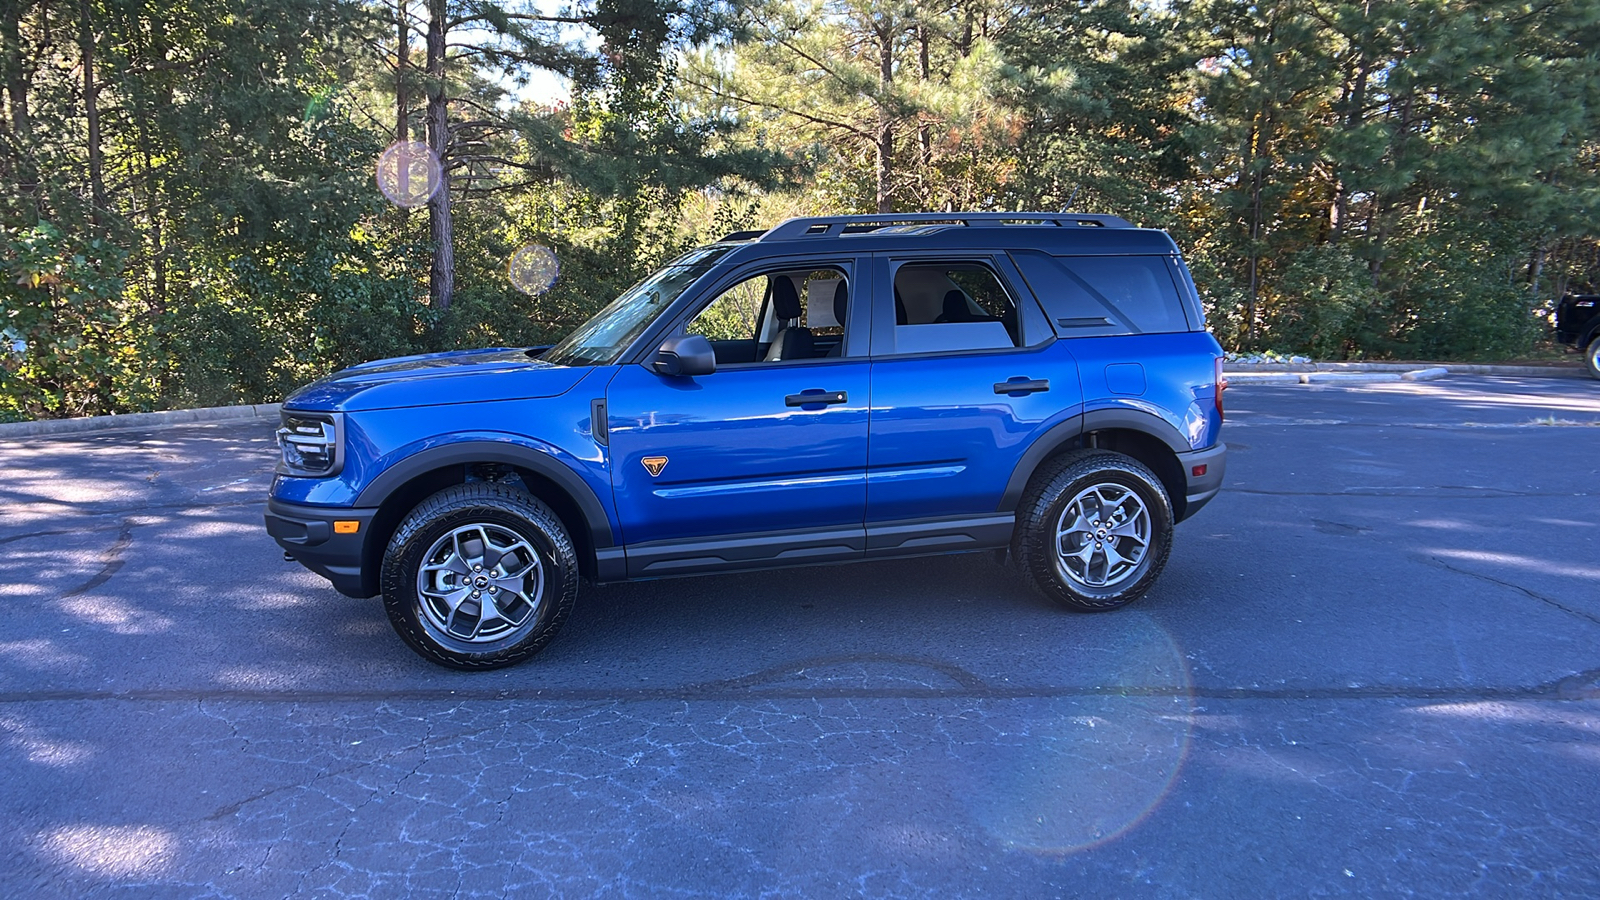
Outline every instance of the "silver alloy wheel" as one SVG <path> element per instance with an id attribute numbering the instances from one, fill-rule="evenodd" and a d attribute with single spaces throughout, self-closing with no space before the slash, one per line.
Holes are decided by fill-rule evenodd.
<path id="1" fill-rule="evenodd" d="M 437 540 L 423 558 L 416 580 L 421 609 L 428 623 L 453 639 L 474 643 L 498 640 L 530 621 L 540 606 L 546 581 L 540 556 L 530 542 L 506 527 L 485 523 L 458 527 Z"/>
<path id="2" fill-rule="evenodd" d="M 1057 571 L 1076 582 L 1090 588 L 1101 589 L 1117 585 L 1134 574 L 1148 552 L 1151 539 L 1151 518 L 1148 510 L 1136 491 L 1121 484 L 1101 483 L 1082 490 L 1067 504 L 1056 527 Z"/>

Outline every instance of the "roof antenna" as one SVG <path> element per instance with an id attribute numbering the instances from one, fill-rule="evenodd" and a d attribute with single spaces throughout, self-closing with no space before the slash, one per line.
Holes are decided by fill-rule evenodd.
<path id="1" fill-rule="evenodd" d="M 1075 187 L 1073 192 L 1065 206 L 1059 211 L 1062 213 L 1067 213 L 1071 210 L 1081 187 L 1081 185 Z"/>

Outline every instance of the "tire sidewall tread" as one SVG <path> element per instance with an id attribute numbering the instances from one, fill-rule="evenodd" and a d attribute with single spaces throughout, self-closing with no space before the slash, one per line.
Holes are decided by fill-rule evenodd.
<path id="1" fill-rule="evenodd" d="M 1035 591 L 1072 611 L 1099 612 L 1120 608 L 1142 597 L 1161 573 L 1170 553 L 1174 519 L 1170 498 L 1158 477 L 1147 467 L 1131 457 L 1107 450 L 1085 449 L 1066 452 L 1046 463 L 1030 480 L 1017 511 L 1017 523 L 1010 552 L 1023 576 Z M 1144 571 L 1109 594 L 1092 595 L 1069 583 L 1056 572 L 1055 529 L 1064 507 L 1091 477 L 1134 488 L 1145 502 L 1151 518 L 1152 544 L 1143 563 Z"/>
<path id="2" fill-rule="evenodd" d="M 422 501 L 406 516 L 387 544 L 380 575 L 383 602 L 392 626 L 409 647 L 431 662 L 450 668 L 473 670 L 493 669 L 516 664 L 536 654 L 553 639 L 569 616 L 576 599 L 579 573 L 575 549 L 563 523 L 545 503 L 517 487 L 493 482 L 469 482 L 444 489 Z M 415 573 L 421 557 L 444 532 L 476 520 L 512 527 L 533 542 L 546 568 L 544 601 L 535 626 L 510 644 L 488 643 L 484 651 L 446 647 L 422 623 Z"/>

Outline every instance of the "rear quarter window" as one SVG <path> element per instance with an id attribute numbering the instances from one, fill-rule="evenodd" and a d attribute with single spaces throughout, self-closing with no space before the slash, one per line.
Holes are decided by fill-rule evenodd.
<path id="1" fill-rule="evenodd" d="M 1063 337 L 1185 332 L 1192 329 L 1165 256 L 1056 257 L 1037 251 L 1014 252 L 1013 258 L 1048 315 L 1059 336 Z"/>

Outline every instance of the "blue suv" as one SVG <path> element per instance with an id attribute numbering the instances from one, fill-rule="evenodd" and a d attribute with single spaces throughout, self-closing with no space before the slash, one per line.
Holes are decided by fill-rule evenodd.
<path id="1" fill-rule="evenodd" d="M 352 597 L 381 596 L 398 635 L 428 660 L 457 668 L 491 668 L 522 661 L 549 643 L 570 613 L 582 577 L 601 582 L 927 554 L 1005 550 L 1033 588 L 1073 610 L 1118 608 L 1142 596 L 1167 562 L 1174 524 L 1194 514 L 1218 492 L 1224 473 L 1222 352 L 1206 327 L 1194 285 L 1170 236 L 1107 215 L 938 213 L 791 219 L 766 232 L 741 232 L 684 254 L 636 285 L 554 347 L 450 352 L 356 365 L 297 391 L 283 403 L 279 467 L 268 502 L 266 529 L 292 557 Z"/>

